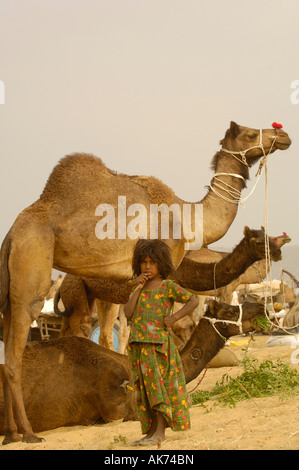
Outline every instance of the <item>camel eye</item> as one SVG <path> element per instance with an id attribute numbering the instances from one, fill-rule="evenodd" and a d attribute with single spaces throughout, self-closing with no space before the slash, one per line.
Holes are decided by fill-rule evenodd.
<path id="1" fill-rule="evenodd" d="M 257 134 L 255 133 L 253 134 L 248 134 L 248 138 L 252 140 L 256 138 Z"/>

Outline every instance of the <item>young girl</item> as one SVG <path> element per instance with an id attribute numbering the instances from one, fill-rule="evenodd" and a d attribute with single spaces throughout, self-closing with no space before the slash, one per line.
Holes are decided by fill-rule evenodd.
<path id="1" fill-rule="evenodd" d="M 169 248 L 162 240 L 139 240 L 135 247 L 132 264 L 134 274 L 137 275 L 136 283 L 137 285 L 124 309 L 127 319 L 131 320 L 131 328 L 128 347 L 128 352 L 131 359 L 137 398 L 138 417 L 141 423 L 141 430 L 145 437 L 134 443 L 138 445 L 152 445 L 160 439 L 165 440 L 165 429 L 169 426 L 173 431 L 186 430 L 190 429 L 190 419 L 187 401 L 187 393 L 184 375 L 179 354 L 171 337 L 166 328 L 171 326 L 179 319 L 189 314 L 198 304 L 197 297 L 188 292 L 173 281 L 167 280 L 168 276 L 174 272 Z M 184 307 L 171 316 L 172 306 L 175 302 L 184 303 Z"/>

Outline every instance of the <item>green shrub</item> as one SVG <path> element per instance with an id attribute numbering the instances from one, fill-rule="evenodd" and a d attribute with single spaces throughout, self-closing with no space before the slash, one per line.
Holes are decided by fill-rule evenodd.
<path id="1" fill-rule="evenodd" d="M 215 405 L 219 404 L 225 406 L 235 407 L 237 402 L 242 400 L 258 398 L 276 395 L 284 396 L 289 395 L 295 391 L 299 392 L 299 375 L 296 369 L 291 368 L 288 364 L 278 359 L 274 364 L 271 360 L 266 360 L 259 364 L 258 360 L 245 357 L 242 363 L 244 372 L 235 379 L 227 374 L 224 374 L 221 381 L 216 384 L 211 392 L 203 391 L 198 392 L 192 396 L 192 404 L 202 405 L 208 400 L 213 400 Z"/>

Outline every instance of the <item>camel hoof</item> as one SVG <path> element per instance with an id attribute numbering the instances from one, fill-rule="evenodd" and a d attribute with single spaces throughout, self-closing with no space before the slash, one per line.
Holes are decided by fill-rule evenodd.
<path id="1" fill-rule="evenodd" d="M 39 437 L 34 435 L 35 434 L 24 434 L 23 437 L 22 441 L 28 443 L 38 443 L 43 442 L 46 440 L 44 439 Z"/>
<path id="2" fill-rule="evenodd" d="M 20 442 L 22 439 L 20 435 L 16 433 L 9 433 L 11 434 L 6 434 L 4 440 L 2 441 L 2 445 L 6 445 L 15 442 Z"/>

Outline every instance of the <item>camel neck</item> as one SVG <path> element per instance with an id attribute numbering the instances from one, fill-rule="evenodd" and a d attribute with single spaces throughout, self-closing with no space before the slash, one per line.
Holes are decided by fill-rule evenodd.
<path id="1" fill-rule="evenodd" d="M 250 245 L 247 238 L 245 237 L 244 237 L 231 253 L 230 253 L 222 260 L 221 260 L 219 264 L 224 261 L 228 261 L 230 262 L 238 265 L 240 269 L 245 269 L 253 264 L 257 259 L 252 252 L 251 248 L 250 250 Z"/>
<path id="2" fill-rule="evenodd" d="M 192 290 L 194 292 L 201 292 L 222 287 L 228 284 L 245 272 L 246 269 L 256 260 L 251 254 L 246 237 L 244 238 L 231 253 L 218 262 L 216 263 L 200 263 L 189 258 L 185 258 L 177 269 L 176 274 L 179 282 L 182 287 Z"/>
<path id="3" fill-rule="evenodd" d="M 210 322 L 205 320 L 204 316 L 199 322 L 185 346 L 180 354 L 185 377 L 186 383 L 188 383 L 195 379 L 213 358 L 224 346 L 224 342 L 216 332 Z"/>
<path id="4" fill-rule="evenodd" d="M 238 209 L 238 199 L 241 195 L 242 190 L 245 188 L 248 177 L 248 168 L 239 160 L 234 158 L 230 155 L 220 151 L 214 156 L 212 167 L 214 170 L 214 175 L 210 183 L 209 189 L 207 194 L 201 202 L 203 206 L 203 246 L 206 246 L 222 238 L 226 233 L 236 216 Z"/>
<path id="5" fill-rule="evenodd" d="M 249 177 L 249 167 L 247 163 L 243 162 L 241 157 L 231 155 L 222 150 L 218 151 L 214 158 L 214 165 L 215 172 L 224 171 L 228 173 L 236 173 L 242 176 L 246 181 Z"/>

